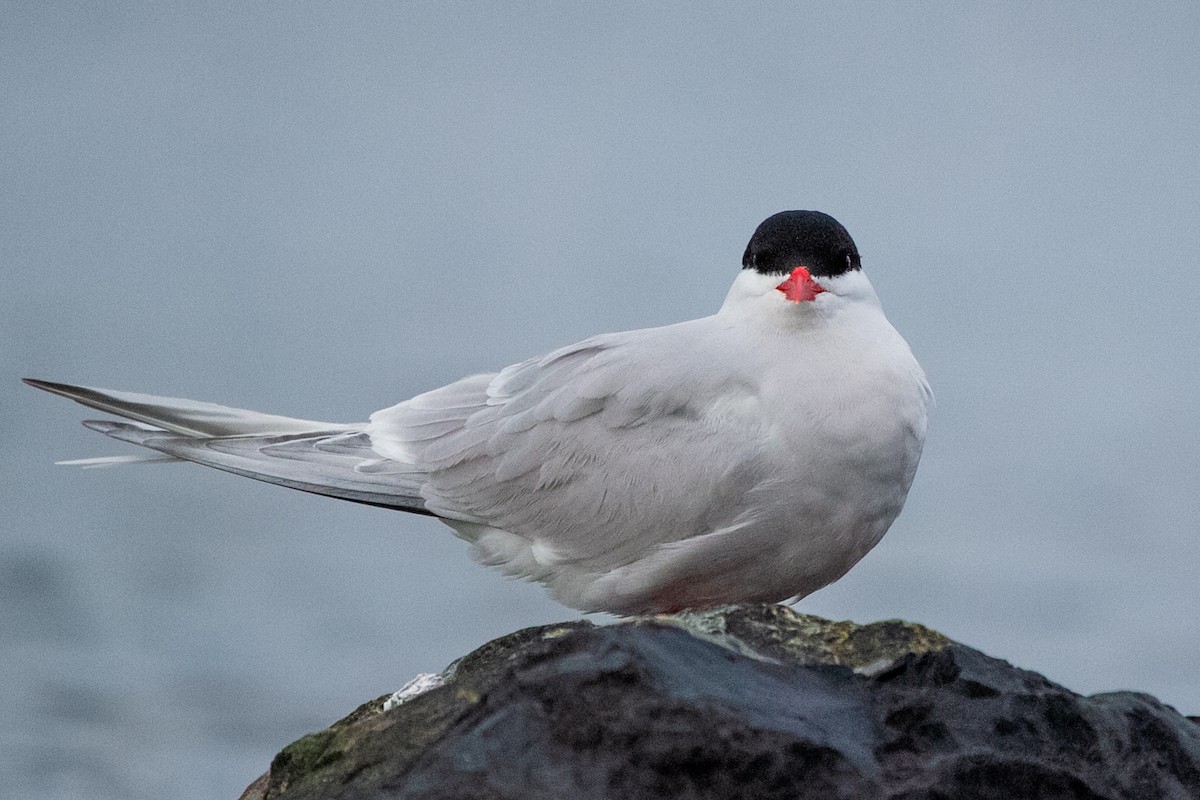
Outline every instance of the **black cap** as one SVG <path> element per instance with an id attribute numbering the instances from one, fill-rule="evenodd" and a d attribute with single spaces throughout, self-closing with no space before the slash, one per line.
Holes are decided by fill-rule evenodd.
<path id="1" fill-rule="evenodd" d="M 813 276 L 835 276 L 861 267 L 860 255 L 848 231 L 833 217 L 818 211 L 797 210 L 780 212 L 768 218 L 760 224 L 751 238 L 743 257 L 743 269 L 753 269 L 764 274 L 787 274 L 799 266 L 805 266 Z"/>

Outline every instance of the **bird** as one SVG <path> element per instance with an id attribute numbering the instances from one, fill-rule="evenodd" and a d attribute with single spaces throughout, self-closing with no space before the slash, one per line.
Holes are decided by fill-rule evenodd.
<path id="1" fill-rule="evenodd" d="M 920 460 L 933 398 L 928 381 L 907 343 L 886 318 L 849 231 L 828 213 L 798 210 L 775 213 L 756 227 L 725 300 L 715 314 L 664 326 L 598 335 L 490 373 L 474 374 L 375 412 L 362 423 L 324 423 L 195 401 L 26 379 L 30 385 L 127 420 L 86 420 L 83 425 L 116 439 L 149 448 L 153 453 L 61 462 L 94 467 L 143 460 L 184 460 L 298 490 L 438 518 L 467 542 L 474 559 L 509 575 L 543 583 L 556 601 L 579 610 L 627 617 L 737 604 L 795 601 L 839 579 L 878 543 L 903 508 Z"/>

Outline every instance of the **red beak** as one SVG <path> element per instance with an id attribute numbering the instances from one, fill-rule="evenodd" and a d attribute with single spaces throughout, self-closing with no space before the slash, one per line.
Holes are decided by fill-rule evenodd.
<path id="1" fill-rule="evenodd" d="M 794 269 L 786 280 L 777 286 L 777 290 L 783 292 L 786 298 L 794 302 L 812 301 L 817 295 L 827 291 L 817 283 L 806 268 L 801 266 Z"/>

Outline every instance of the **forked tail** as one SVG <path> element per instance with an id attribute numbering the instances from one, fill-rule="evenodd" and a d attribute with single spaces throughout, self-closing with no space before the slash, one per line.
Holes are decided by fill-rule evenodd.
<path id="1" fill-rule="evenodd" d="M 420 492 L 423 477 L 412 466 L 381 457 L 373 448 L 364 424 L 334 424 L 267 414 L 198 401 L 115 391 L 26 379 L 28 385 L 72 399 L 86 406 L 133 420 L 129 423 L 109 421 L 84 421 L 86 427 L 117 439 L 149 448 L 162 455 L 143 457 L 120 456 L 62 462 L 87 466 L 100 466 L 138 461 L 186 460 L 282 486 L 356 502 L 428 514 Z"/>

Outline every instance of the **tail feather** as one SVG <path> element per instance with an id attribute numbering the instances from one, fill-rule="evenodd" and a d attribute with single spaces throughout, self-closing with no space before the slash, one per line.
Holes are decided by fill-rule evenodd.
<path id="1" fill-rule="evenodd" d="M 157 463 L 180 462 L 179 458 L 162 454 L 135 454 L 129 455 L 73 459 L 56 461 L 55 464 L 61 466 L 77 466 L 84 469 L 91 469 L 102 468 L 134 463 Z"/>
<path id="2" fill-rule="evenodd" d="M 294 433 L 317 430 L 349 430 L 351 426 L 291 418 L 188 399 L 165 397 L 56 383 L 32 379 L 23 379 L 26 384 L 73 400 L 85 406 L 188 436 L 228 436 L 275 433 Z"/>
<path id="3" fill-rule="evenodd" d="M 365 504 L 429 514 L 420 493 L 421 476 L 406 465 L 380 458 L 371 447 L 369 437 L 363 432 L 327 431 L 308 431 L 298 434 L 198 438 L 177 435 L 135 423 L 89 420 L 84 423 L 87 427 L 119 440 L 149 448 L 170 456 L 202 464 L 246 477 L 304 491 Z"/>
<path id="4" fill-rule="evenodd" d="M 408 464 L 380 457 L 361 425 L 332 424 L 264 414 L 204 402 L 74 386 L 26 379 L 31 386 L 70 398 L 84 405 L 134 420 L 130 422 L 88 420 L 83 425 L 114 438 L 153 450 L 162 455 L 105 457 L 64 462 L 93 468 L 136 461 L 187 460 L 265 482 L 354 502 L 431 515 L 421 494 L 423 476 Z"/>

